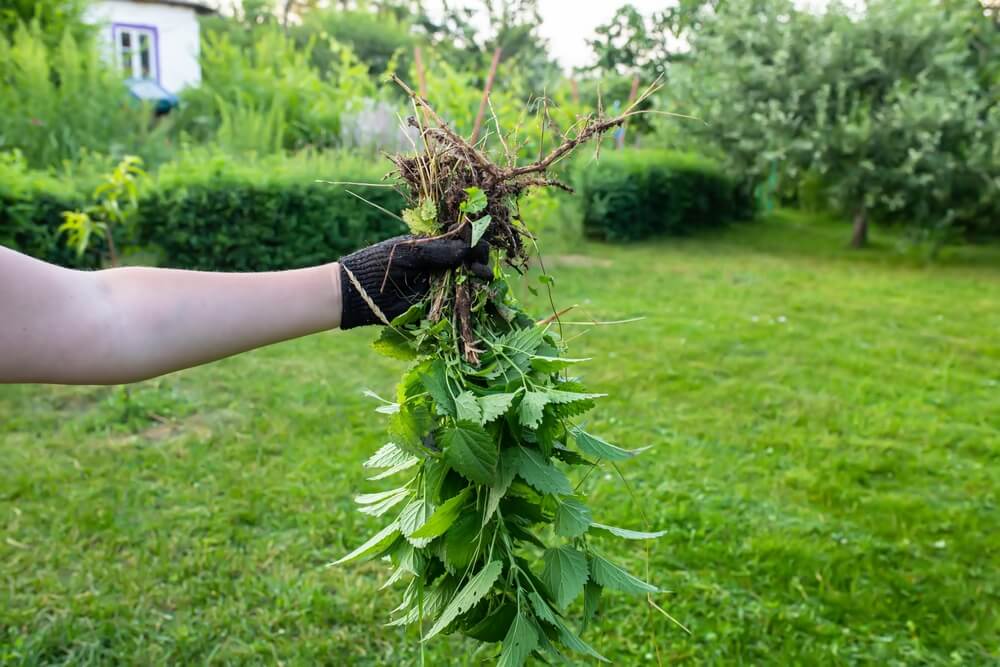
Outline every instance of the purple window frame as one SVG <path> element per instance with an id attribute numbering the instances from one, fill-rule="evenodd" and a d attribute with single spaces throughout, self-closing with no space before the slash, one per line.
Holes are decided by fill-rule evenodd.
<path id="1" fill-rule="evenodd" d="M 160 41 L 159 38 L 158 30 L 154 25 L 126 23 L 112 23 L 112 42 L 115 58 L 118 59 L 119 39 L 121 29 L 137 29 L 151 32 L 153 37 L 153 48 L 155 67 L 155 80 L 159 85 L 161 76 L 159 46 Z"/>

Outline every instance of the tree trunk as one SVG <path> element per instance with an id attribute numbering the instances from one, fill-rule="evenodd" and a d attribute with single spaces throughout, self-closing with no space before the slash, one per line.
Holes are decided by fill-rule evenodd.
<path id="1" fill-rule="evenodd" d="M 861 248 L 867 246 L 868 240 L 868 222 L 867 213 L 864 207 L 858 209 L 854 217 L 852 238 L 850 244 L 854 248 Z"/>

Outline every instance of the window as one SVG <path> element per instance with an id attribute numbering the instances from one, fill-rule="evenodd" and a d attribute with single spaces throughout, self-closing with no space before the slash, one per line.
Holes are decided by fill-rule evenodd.
<path id="1" fill-rule="evenodd" d="M 159 80 L 158 68 L 157 35 L 156 29 L 152 27 L 115 24 L 113 28 L 115 50 L 119 65 L 128 78 Z"/>

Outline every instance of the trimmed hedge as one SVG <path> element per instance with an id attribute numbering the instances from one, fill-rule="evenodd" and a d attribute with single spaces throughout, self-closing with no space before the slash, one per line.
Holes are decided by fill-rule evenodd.
<path id="1" fill-rule="evenodd" d="M 633 241 L 660 235 L 680 235 L 753 217 L 754 203 L 750 192 L 736 180 L 726 175 L 718 164 L 701 156 L 660 150 L 625 150 L 604 152 L 598 161 L 578 162 L 574 171 L 574 180 L 582 200 L 584 234 L 591 238 L 612 241 Z"/>
<path id="2" fill-rule="evenodd" d="M 350 195 L 348 189 L 397 214 L 404 206 L 403 198 L 393 189 L 318 183 L 317 179 L 378 183 L 387 171 L 387 165 L 360 161 L 347 155 L 330 160 L 305 160 L 256 165 L 220 157 L 206 163 L 182 162 L 162 169 L 156 185 L 140 200 L 140 243 L 158 246 L 164 252 L 168 266 L 209 270 L 244 271 L 276 270 L 308 266 L 330 261 L 367 244 L 406 232 L 405 224 Z"/>
<path id="3" fill-rule="evenodd" d="M 405 232 L 405 224 L 349 195 L 347 188 L 390 211 L 400 212 L 404 199 L 393 189 L 337 186 L 315 181 L 319 179 L 378 183 L 387 171 L 385 166 L 342 155 L 319 158 L 272 159 L 261 162 L 218 156 L 192 155 L 162 168 L 154 182 L 141 195 L 135 226 L 137 237 L 127 242 L 156 250 L 161 265 L 179 268 L 226 271 L 256 271 L 289 269 L 329 262 L 361 246 Z M 82 206 L 85 198 L 71 187 L 41 173 L 21 171 L 17 178 L 8 179 L 0 164 L 0 243 L 47 261 L 76 268 L 98 268 L 103 244 L 99 241 L 79 260 L 55 231 L 62 222 L 61 212 Z"/>

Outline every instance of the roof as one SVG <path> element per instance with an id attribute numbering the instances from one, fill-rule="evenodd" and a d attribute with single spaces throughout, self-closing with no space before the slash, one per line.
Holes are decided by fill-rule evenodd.
<path id="1" fill-rule="evenodd" d="M 144 4 L 156 4 L 181 7 L 191 9 L 200 14 L 207 14 L 216 13 L 216 9 L 204 3 L 185 0 L 130 0 L 133 2 Z"/>

